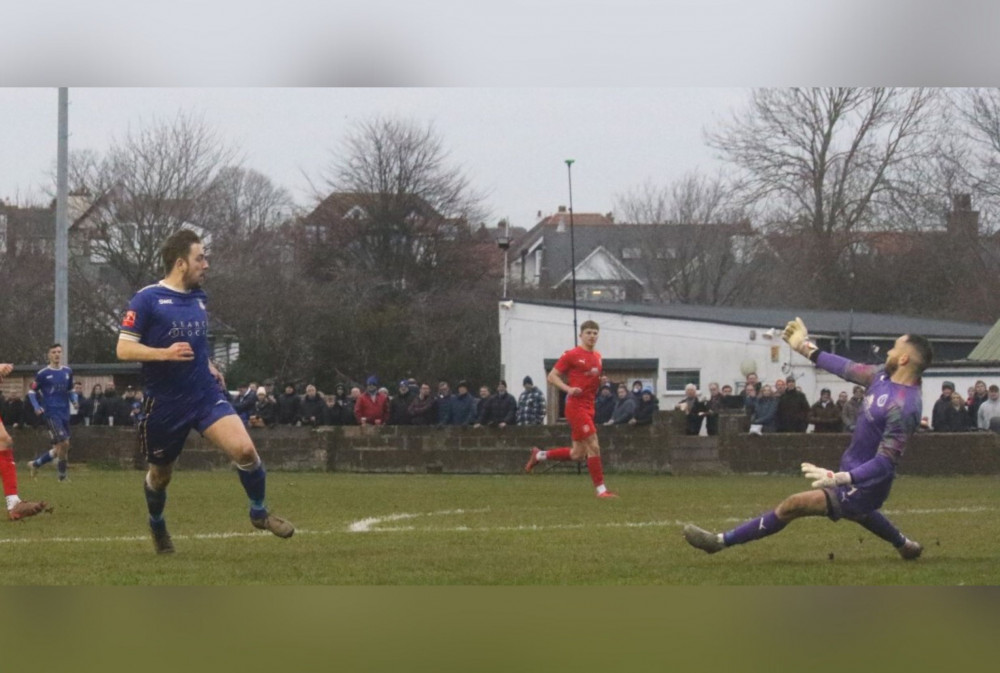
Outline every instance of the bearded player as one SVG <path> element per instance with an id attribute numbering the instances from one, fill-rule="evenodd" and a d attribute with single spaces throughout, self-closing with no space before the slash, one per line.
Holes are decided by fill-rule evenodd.
<path id="1" fill-rule="evenodd" d="M 174 465 L 191 430 L 196 430 L 223 452 L 235 463 L 240 481 L 249 499 L 249 515 L 252 525 L 282 538 L 292 537 L 295 529 L 290 522 L 269 512 L 265 504 L 265 468 L 245 427 L 229 401 L 221 374 L 209 360 L 207 297 L 201 286 L 209 265 L 200 237 L 194 231 L 182 229 L 168 237 L 160 251 L 166 277 L 157 284 L 145 287 L 134 295 L 122 320 L 116 354 L 120 360 L 141 362 L 146 389 L 144 399 L 144 417 L 138 427 L 140 442 L 149 466 L 143 486 L 155 552 L 162 554 L 172 553 L 174 548 L 163 514 Z"/>
<path id="2" fill-rule="evenodd" d="M 579 346 L 563 353 L 547 377 L 548 382 L 566 393 L 565 415 L 571 429 L 572 447 L 562 447 L 544 451 L 534 447 L 524 470 L 530 474 L 539 462 L 550 461 L 578 461 L 585 459 L 598 498 L 617 498 L 616 494 L 605 487 L 599 444 L 594 421 L 594 407 L 602 371 L 601 355 L 595 350 L 600 328 L 596 322 L 588 320 L 581 325 Z"/>
<path id="3" fill-rule="evenodd" d="M 13 456 L 13 442 L 0 417 L 0 478 L 2 482 L 6 503 L 7 514 L 10 520 L 18 520 L 38 514 L 46 510 L 52 511 L 44 501 L 35 502 L 23 501 L 19 498 L 16 469 Z M 0 363 L 0 381 L 13 370 L 13 365 L 6 363 Z"/>
<path id="4" fill-rule="evenodd" d="M 922 406 L 920 385 L 922 372 L 932 363 L 933 350 L 926 338 L 910 334 L 899 337 L 889 351 L 885 366 L 863 365 L 822 351 L 809 339 L 806 327 L 799 317 L 787 324 L 782 336 L 795 351 L 808 358 L 819 367 L 867 388 L 866 394 L 850 444 L 841 459 L 839 470 L 835 472 L 807 463 L 801 465 L 802 472 L 814 489 L 789 496 L 773 510 L 719 535 L 690 524 L 684 527 L 684 537 L 689 544 L 711 554 L 733 545 L 747 543 L 779 532 L 793 519 L 808 516 L 826 516 L 834 521 L 844 518 L 855 522 L 894 546 L 904 560 L 915 560 L 922 554 L 922 545 L 906 538 L 879 510 L 888 497 L 895 474 L 895 468 L 904 451 L 906 442 L 920 424 Z"/>

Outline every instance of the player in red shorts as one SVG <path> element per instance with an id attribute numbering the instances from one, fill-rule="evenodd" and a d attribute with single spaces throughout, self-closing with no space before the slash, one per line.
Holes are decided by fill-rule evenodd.
<path id="1" fill-rule="evenodd" d="M 18 520 L 38 514 L 48 509 L 47 503 L 22 501 L 18 495 L 17 475 L 13 455 L 13 441 L 3 424 L 2 418 L 0 418 L 0 475 L 6 500 L 7 515 L 10 520 Z M 14 367 L 10 364 L 0 363 L 0 381 L 11 372 Z"/>
<path id="2" fill-rule="evenodd" d="M 599 498 L 617 498 L 615 494 L 605 487 L 599 444 L 594 421 L 594 407 L 602 372 L 601 355 L 594 349 L 600 332 L 597 322 L 587 320 L 580 326 L 580 346 L 565 352 L 547 376 L 548 382 L 566 392 L 565 416 L 571 427 L 572 448 L 564 447 L 543 451 L 534 447 L 524 470 L 530 473 L 539 462 L 549 460 L 578 461 L 586 457 L 587 466 Z"/>

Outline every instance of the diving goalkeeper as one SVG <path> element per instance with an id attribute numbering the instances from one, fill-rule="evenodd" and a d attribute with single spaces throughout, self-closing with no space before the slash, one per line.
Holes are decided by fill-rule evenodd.
<path id="1" fill-rule="evenodd" d="M 855 522 L 894 546 L 903 559 L 916 560 L 923 551 L 921 544 L 905 537 L 879 510 L 888 497 L 895 474 L 895 466 L 903 453 L 907 440 L 919 425 L 922 407 L 920 383 L 922 372 L 932 363 L 933 349 L 924 337 L 910 334 L 899 337 L 889 352 L 884 366 L 858 364 L 839 356 L 823 352 L 809 339 L 806 327 L 799 317 L 787 324 L 782 337 L 799 353 L 820 367 L 845 379 L 866 387 L 865 397 L 850 444 L 842 456 L 838 471 L 830 470 L 807 463 L 801 465 L 802 474 L 810 480 L 813 489 L 789 496 L 773 510 L 719 535 L 690 524 L 685 526 L 683 533 L 688 543 L 711 554 L 730 546 L 750 542 L 779 532 L 794 519 L 807 516 L 826 516 L 835 521 L 844 518 Z"/>

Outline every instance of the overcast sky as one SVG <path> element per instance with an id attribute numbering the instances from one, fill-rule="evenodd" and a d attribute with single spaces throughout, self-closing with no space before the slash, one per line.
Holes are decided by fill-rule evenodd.
<path id="1" fill-rule="evenodd" d="M 505 216 L 521 227 L 569 200 L 564 159 L 573 158 L 573 201 L 577 212 L 612 210 L 615 196 L 648 180 L 667 183 L 694 169 L 712 173 L 720 164 L 704 144 L 703 131 L 727 116 L 753 86 L 822 85 L 997 85 L 1000 44 L 993 34 L 1000 7 L 970 0 L 615 0 L 510 0 L 502 5 L 441 0 L 343 2 L 339 0 L 218 0 L 213 2 L 94 0 L 84 3 L 38 0 L 4 4 L 4 39 L 0 41 L 0 198 L 23 199 L 39 195 L 53 168 L 56 149 L 56 85 L 70 85 L 70 148 L 102 151 L 115 136 L 152 118 L 194 112 L 244 152 L 246 164 L 291 190 L 299 204 L 309 204 L 308 176 L 316 179 L 351 122 L 382 114 L 433 123 L 452 155 L 487 197 L 491 223 Z"/>
<path id="2" fill-rule="evenodd" d="M 569 201 L 566 159 L 573 159 L 573 200 L 576 213 L 613 211 L 615 197 L 649 180 L 667 183 L 694 169 L 714 173 L 722 164 L 704 144 L 703 127 L 725 118 L 747 98 L 747 90 L 734 88 L 645 87 L 641 88 L 162 88 L 156 89 L 70 88 L 70 151 L 88 149 L 103 153 L 114 139 L 123 137 L 128 131 L 156 119 L 170 119 L 179 112 L 195 114 L 243 153 L 247 165 L 289 189 L 303 207 L 313 202 L 310 182 L 321 184 L 321 175 L 352 123 L 382 114 L 432 124 L 448 149 L 453 162 L 465 170 L 476 188 L 485 192 L 490 224 L 507 215 L 515 226 L 532 226 L 539 210 L 547 214 Z M 54 174 L 57 133 L 57 89 L 0 89 L 4 122 L 0 127 L 0 196 L 21 203 L 42 197 Z"/>

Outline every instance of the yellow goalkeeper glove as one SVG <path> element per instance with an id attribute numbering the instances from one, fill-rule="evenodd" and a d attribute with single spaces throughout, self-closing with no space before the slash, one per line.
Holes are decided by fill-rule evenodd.
<path id="1" fill-rule="evenodd" d="M 811 484 L 813 488 L 823 488 L 850 484 L 852 480 L 849 472 L 835 472 L 814 465 L 810 463 L 801 463 L 801 469 L 804 477 L 808 479 L 813 480 Z"/>
<path id="2" fill-rule="evenodd" d="M 809 338 L 807 329 L 801 318 L 797 317 L 793 320 L 788 322 L 782 334 L 782 338 L 797 352 L 808 359 L 819 348 Z"/>

